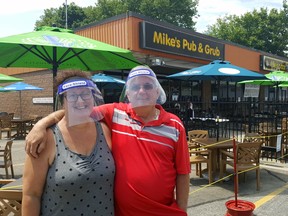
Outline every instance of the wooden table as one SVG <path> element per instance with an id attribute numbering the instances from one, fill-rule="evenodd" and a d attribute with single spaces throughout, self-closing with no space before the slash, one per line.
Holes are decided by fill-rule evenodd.
<path id="1" fill-rule="evenodd" d="M 13 138 L 18 139 L 25 139 L 25 138 L 27 134 L 27 129 L 26 124 L 31 122 L 34 119 L 12 119 L 11 122 L 16 125 L 16 128 L 17 130 L 15 135 L 13 135 Z"/>
<path id="2" fill-rule="evenodd" d="M 192 140 L 202 146 L 206 147 L 207 149 L 211 150 L 212 162 L 212 171 L 213 179 L 215 179 L 216 175 L 220 168 L 219 164 L 220 162 L 220 149 L 228 149 L 233 148 L 233 139 L 221 138 L 220 137 L 217 142 L 217 139 L 218 138 L 197 138 Z M 238 143 L 236 140 L 236 144 Z"/>
<path id="3" fill-rule="evenodd" d="M 21 178 L 7 184 L 6 183 L 4 180 L 0 181 L 0 182 L 6 184 L 1 188 L 0 193 L 0 209 L 1 215 L 21 215 L 21 211 L 22 193 L 22 178 Z"/>

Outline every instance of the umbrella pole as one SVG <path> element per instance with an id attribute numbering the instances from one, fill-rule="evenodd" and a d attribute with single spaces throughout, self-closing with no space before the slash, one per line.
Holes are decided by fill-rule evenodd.
<path id="1" fill-rule="evenodd" d="M 236 208 L 238 204 L 237 194 L 238 192 L 238 172 L 236 166 L 237 166 L 236 163 L 237 155 L 236 148 L 236 144 L 235 137 L 233 137 L 233 152 L 234 158 L 233 162 L 234 160 L 233 166 L 234 164 L 234 187 L 235 203 Z"/>
<path id="2" fill-rule="evenodd" d="M 19 91 L 20 107 L 20 119 L 22 119 L 22 100 L 21 91 Z"/>
<path id="3" fill-rule="evenodd" d="M 57 55 L 56 49 L 57 48 L 53 47 L 53 83 L 55 83 L 55 81 L 57 74 L 57 61 L 56 63 Z M 56 93 L 54 87 L 53 88 L 53 111 L 56 111 L 57 109 L 56 105 L 55 107 L 56 103 Z"/>

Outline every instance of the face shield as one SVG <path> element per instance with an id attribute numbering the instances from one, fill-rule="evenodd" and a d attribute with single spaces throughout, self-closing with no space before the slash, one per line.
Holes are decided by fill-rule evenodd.
<path id="1" fill-rule="evenodd" d="M 143 66 L 137 66 L 131 70 L 129 74 L 124 88 L 120 97 L 120 102 L 130 103 L 132 108 L 144 106 L 149 106 L 158 104 L 163 105 L 166 101 L 166 95 L 155 74 L 150 67 Z"/>
<path id="2" fill-rule="evenodd" d="M 102 120 L 103 116 L 99 113 L 93 115 L 93 119 L 90 117 L 93 107 L 103 104 L 104 102 L 103 98 L 100 92 L 95 83 L 90 80 L 80 77 L 72 78 L 65 81 L 61 84 L 58 87 L 57 95 L 56 100 L 56 105 L 60 101 L 65 111 L 65 117 L 67 121 L 67 126 L 73 126 L 89 122 Z"/>

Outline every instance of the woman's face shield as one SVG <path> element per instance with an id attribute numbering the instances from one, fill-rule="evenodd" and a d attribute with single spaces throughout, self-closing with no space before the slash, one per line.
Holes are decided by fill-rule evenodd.
<path id="1" fill-rule="evenodd" d="M 68 80 L 58 87 L 58 96 L 63 95 L 63 107 L 65 111 L 65 117 L 67 121 L 68 126 L 73 126 L 90 122 L 96 121 L 90 117 L 92 111 L 94 106 L 100 105 L 103 101 L 102 95 L 96 86 L 92 81 L 88 80 Z M 101 119 L 96 119 L 97 121 Z"/>

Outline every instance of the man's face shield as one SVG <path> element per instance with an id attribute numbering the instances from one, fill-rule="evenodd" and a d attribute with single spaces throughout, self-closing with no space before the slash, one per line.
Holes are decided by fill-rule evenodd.
<path id="1" fill-rule="evenodd" d="M 60 85 L 59 84 L 57 95 L 58 97 L 62 97 L 63 103 L 63 107 L 65 110 L 65 116 L 67 120 L 68 126 L 73 126 L 97 120 L 99 120 L 104 116 L 98 115 L 99 119 L 93 119 L 90 117 L 93 107 L 104 103 L 103 98 L 100 92 L 96 86 L 92 81 L 85 79 L 78 78 L 66 81 Z"/>
<path id="2" fill-rule="evenodd" d="M 166 95 L 164 91 L 156 77 L 155 73 L 149 68 L 144 66 L 139 66 L 133 69 L 132 69 L 128 76 L 126 84 L 124 89 L 122 92 L 121 98 L 123 98 L 122 102 L 129 102 L 132 108 L 144 106 L 149 106 L 159 104 L 164 104 L 166 101 Z"/>

